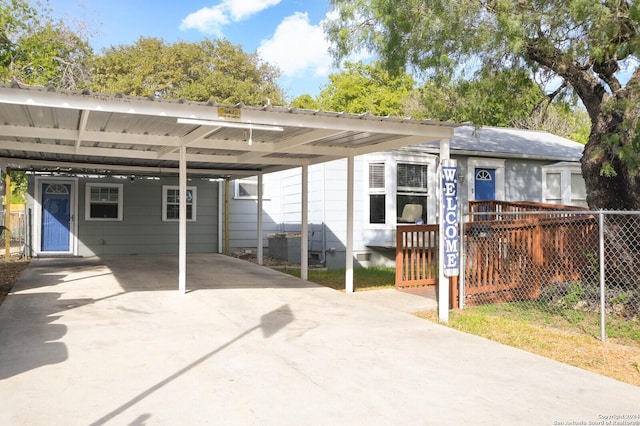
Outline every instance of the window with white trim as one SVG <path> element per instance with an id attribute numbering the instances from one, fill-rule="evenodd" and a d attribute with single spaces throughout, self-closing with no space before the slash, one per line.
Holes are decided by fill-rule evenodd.
<path id="1" fill-rule="evenodd" d="M 368 178 L 369 198 L 369 223 L 374 224 L 382 224 L 386 223 L 386 210 L 385 177 L 385 162 L 376 162 L 374 163 L 369 163 L 369 174 Z"/>
<path id="2" fill-rule="evenodd" d="M 235 199 L 257 199 L 258 195 L 258 176 L 253 176 L 234 180 L 235 187 L 234 196 Z M 262 193 L 263 199 L 268 198 L 266 194 L 266 189 L 269 187 L 266 183 L 266 176 L 263 176 L 262 183 Z"/>
<path id="3" fill-rule="evenodd" d="M 571 205 L 582 206 L 587 207 L 586 196 L 586 187 L 584 179 L 581 173 L 573 172 L 571 174 Z"/>
<path id="4" fill-rule="evenodd" d="M 583 179 L 579 164 L 569 163 L 562 163 L 543 167 L 543 192 L 542 196 L 543 202 L 557 204 L 579 206 L 587 206 L 586 199 L 586 189 L 584 179 Z"/>
<path id="5" fill-rule="evenodd" d="M 545 196 L 545 202 L 555 204 L 563 204 L 562 199 L 562 172 L 547 172 L 545 178 L 546 187 Z"/>
<path id="6" fill-rule="evenodd" d="M 419 221 L 426 223 L 426 218 L 428 198 L 428 168 L 426 164 L 412 163 L 397 163 L 396 201 L 397 217 L 398 223 L 415 223 Z"/>
<path id="7" fill-rule="evenodd" d="M 90 221 L 121 221 L 123 218 L 123 184 L 87 183 L 85 189 L 85 220 Z"/>
<path id="8" fill-rule="evenodd" d="M 179 215 L 180 195 L 179 186 L 175 186 L 163 185 L 163 194 L 162 217 L 162 221 L 175 221 L 179 220 Z M 187 188 L 186 197 L 187 221 L 196 221 L 196 216 L 197 187 L 193 186 L 188 186 Z"/>

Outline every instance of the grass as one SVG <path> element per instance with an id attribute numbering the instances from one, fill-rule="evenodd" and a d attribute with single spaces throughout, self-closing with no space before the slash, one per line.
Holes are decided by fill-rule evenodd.
<path id="1" fill-rule="evenodd" d="M 542 309 L 543 305 L 531 302 L 514 302 L 510 303 L 485 305 L 472 308 L 488 316 L 497 316 L 509 318 L 525 322 L 567 330 L 579 330 L 585 334 L 598 338 L 601 336 L 600 314 L 592 312 L 555 308 Z M 626 319 L 613 315 L 607 315 L 605 321 L 607 338 L 640 345 L 640 322 Z"/>
<path id="2" fill-rule="evenodd" d="M 640 328 L 640 323 L 609 317 L 613 330 L 623 331 L 603 342 L 590 335 L 578 331 L 574 325 L 562 315 L 554 315 L 547 312 L 530 309 L 520 311 L 512 304 L 504 304 L 469 308 L 450 312 L 448 326 L 468 333 L 473 334 L 587 370 L 638 386 L 640 386 L 640 340 L 637 335 Z M 423 312 L 417 316 L 436 322 L 438 318 L 437 312 Z M 593 323 L 594 319 L 587 314 L 579 324 Z"/>
<path id="3" fill-rule="evenodd" d="M 373 267 L 369 268 L 358 268 L 354 269 L 354 287 L 356 291 L 372 290 L 386 288 L 395 288 L 395 268 L 383 267 Z M 324 286 L 343 291 L 345 290 L 345 270 L 326 270 L 310 269 L 308 272 L 308 280 Z M 283 267 L 273 268 L 300 278 L 300 269 L 284 268 Z"/>

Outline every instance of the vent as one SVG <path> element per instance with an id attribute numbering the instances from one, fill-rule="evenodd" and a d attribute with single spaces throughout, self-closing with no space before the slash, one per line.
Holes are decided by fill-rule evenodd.
<path id="1" fill-rule="evenodd" d="M 358 253 L 356 256 L 357 261 L 364 262 L 370 262 L 371 260 L 371 253 Z"/>

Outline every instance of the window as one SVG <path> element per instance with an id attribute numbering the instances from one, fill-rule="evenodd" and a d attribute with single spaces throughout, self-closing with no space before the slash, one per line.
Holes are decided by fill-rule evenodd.
<path id="1" fill-rule="evenodd" d="M 580 206 L 587 206 L 586 199 L 586 189 L 585 182 L 583 178 L 581 173 L 571 173 L 571 205 Z"/>
<path id="2" fill-rule="evenodd" d="M 413 164 L 397 163 L 397 188 L 398 192 L 421 193 L 426 193 L 428 189 L 427 170 L 427 166 L 424 164 Z"/>
<path id="3" fill-rule="evenodd" d="M 257 199 L 258 195 L 258 176 L 253 176 L 235 180 L 235 199 Z M 263 176 L 262 187 L 263 187 L 262 194 L 263 198 L 265 198 L 266 190 L 267 186 L 266 182 L 266 178 L 267 177 Z"/>
<path id="4" fill-rule="evenodd" d="M 178 186 L 171 186 L 163 185 L 163 221 L 175 221 L 179 220 L 179 212 L 180 194 Z M 192 186 L 189 186 L 186 193 L 187 221 L 196 221 L 196 187 Z"/>
<path id="5" fill-rule="evenodd" d="M 545 202 L 556 204 L 562 204 L 561 173 L 546 173 L 546 191 Z"/>
<path id="6" fill-rule="evenodd" d="M 372 224 L 384 224 L 386 221 L 386 206 L 385 183 L 385 163 L 369 163 L 369 222 Z"/>
<path id="7" fill-rule="evenodd" d="M 553 165 L 543 167 L 543 192 L 542 197 L 544 202 L 556 204 L 579 206 L 587 206 L 586 199 L 586 192 L 585 183 L 581 172 L 580 165 L 576 163 L 558 163 Z"/>
<path id="8" fill-rule="evenodd" d="M 87 183 L 85 193 L 85 220 L 120 221 L 123 217 L 123 184 L 105 184 Z"/>
<path id="9" fill-rule="evenodd" d="M 421 221 L 426 224 L 426 218 L 428 198 L 428 168 L 426 164 L 421 164 L 397 163 L 397 189 L 396 193 L 397 219 L 398 223 L 415 223 Z"/>

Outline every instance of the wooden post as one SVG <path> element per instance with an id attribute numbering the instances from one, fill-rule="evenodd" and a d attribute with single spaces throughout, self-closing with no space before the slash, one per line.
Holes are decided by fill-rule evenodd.
<path id="1" fill-rule="evenodd" d="M 459 276 L 455 276 L 450 278 L 450 309 L 459 309 Z"/>
<path id="2" fill-rule="evenodd" d="M 5 243 L 5 260 L 9 261 L 11 256 L 10 243 L 11 216 L 11 185 L 10 168 L 7 168 L 5 178 Z"/>

